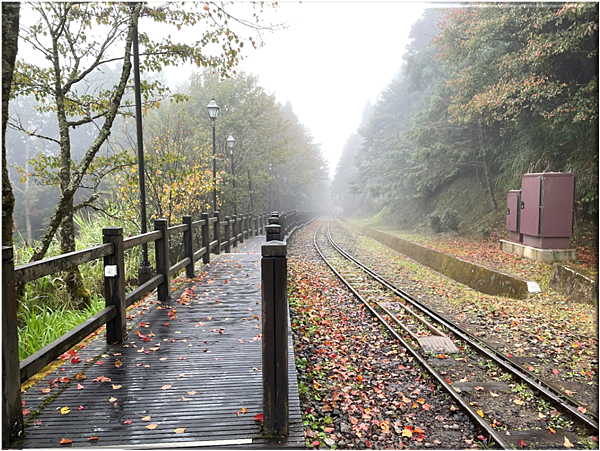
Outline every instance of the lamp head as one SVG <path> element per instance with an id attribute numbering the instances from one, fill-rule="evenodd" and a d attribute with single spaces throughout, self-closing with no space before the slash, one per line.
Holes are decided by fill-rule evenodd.
<path id="1" fill-rule="evenodd" d="M 213 97 L 207 106 L 208 114 L 212 121 L 216 120 L 220 109 Z"/>

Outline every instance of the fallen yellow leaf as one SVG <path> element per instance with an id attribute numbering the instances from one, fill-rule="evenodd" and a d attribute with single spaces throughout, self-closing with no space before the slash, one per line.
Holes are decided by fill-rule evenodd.
<path id="1" fill-rule="evenodd" d="M 246 413 L 247 411 L 245 407 L 241 409 L 241 413 Z"/>
<path id="2" fill-rule="evenodd" d="M 64 415 L 69 413 L 70 411 L 69 407 L 66 406 L 66 407 L 61 408 L 60 410 L 61 414 L 63 414 Z"/>
<path id="3" fill-rule="evenodd" d="M 164 385 L 160 388 L 163 390 L 166 390 L 172 387 L 172 385 Z"/>
<path id="4" fill-rule="evenodd" d="M 175 433 L 180 434 L 185 432 L 186 428 L 178 428 L 174 430 Z"/>
<path id="5" fill-rule="evenodd" d="M 188 395 L 194 395 L 198 392 L 195 391 L 187 391 Z"/>
<path id="6" fill-rule="evenodd" d="M 566 436 L 564 438 L 564 446 L 567 448 L 571 448 L 575 446 L 570 442 Z"/>
<path id="7" fill-rule="evenodd" d="M 483 418 L 484 416 L 484 414 L 482 410 L 478 410 L 476 411 L 479 416 Z"/>
<path id="8" fill-rule="evenodd" d="M 489 391 L 491 392 L 489 392 L 492 397 L 499 397 L 500 395 L 496 393 Z"/>
<path id="9" fill-rule="evenodd" d="M 146 416 L 142 418 L 142 421 L 150 421 L 151 417 L 150 416 Z"/>
<path id="10" fill-rule="evenodd" d="M 412 437 L 412 431 L 408 429 L 404 428 L 402 432 L 402 436 L 407 437 Z"/>
<path id="11" fill-rule="evenodd" d="M 117 399 L 118 398 L 112 397 L 108 400 L 111 402 L 115 402 Z"/>
<path id="12" fill-rule="evenodd" d="M 145 427 L 150 430 L 151 430 L 155 429 L 158 425 L 156 424 L 150 424 Z"/>
<path id="13" fill-rule="evenodd" d="M 123 385 L 118 385 L 112 384 L 112 388 L 116 390 L 121 388 L 122 386 Z"/>

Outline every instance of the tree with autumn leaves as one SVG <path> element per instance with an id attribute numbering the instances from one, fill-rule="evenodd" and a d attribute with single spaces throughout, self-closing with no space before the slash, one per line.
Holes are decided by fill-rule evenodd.
<path id="1" fill-rule="evenodd" d="M 211 3 L 194 4 L 183 6 L 179 4 L 111 3 L 39 3 L 28 6 L 26 13 L 34 19 L 21 27 L 19 40 L 40 58 L 17 59 L 12 82 L 11 97 L 34 96 L 38 102 L 38 111 L 54 113 L 58 126 L 58 135 L 45 135 L 27 127 L 15 117 L 8 123 L 14 128 L 55 145 L 57 152 L 46 156 L 47 165 L 43 168 L 60 188 L 60 198 L 43 236 L 33 254 L 32 261 L 43 258 L 51 242 L 58 232 L 63 253 L 75 251 L 75 230 L 73 217 L 76 210 L 97 200 L 95 193 L 87 199 L 79 199 L 77 195 L 98 153 L 106 144 L 118 115 L 131 115 L 131 101 L 127 100 L 126 93 L 131 90 L 132 42 L 140 21 L 144 20 L 177 28 L 192 27 L 197 31 L 202 23 L 204 28 L 196 42 L 176 42 L 169 37 L 155 41 L 149 33 L 140 26 L 139 39 L 142 50 L 141 72 L 156 71 L 167 65 L 192 62 L 201 67 L 207 67 L 227 78 L 239 61 L 244 42 L 249 42 L 256 47 L 255 37 L 243 38 L 232 24 L 242 24 L 243 31 L 250 33 L 267 28 L 260 24 L 260 12 L 266 5 L 262 3 L 253 13 L 255 22 L 239 21 L 225 10 L 221 4 Z M 71 141 L 72 130 L 90 126 L 94 131 L 94 139 L 80 159 L 74 160 Z M 90 298 L 81 285 L 78 269 L 74 267 L 65 277 L 74 305 L 87 304 Z M 171 96 L 168 88 L 157 81 L 143 83 L 143 96 L 147 108 L 156 106 L 161 99 Z M 98 85 L 90 81 L 94 73 L 117 62 L 120 68 L 114 83 Z M 3 177 L 3 199 L 9 199 L 10 181 Z M 2 215 L 4 222 L 12 222 L 12 213 Z M 11 204 L 2 206 L 12 212 Z"/>
<path id="2" fill-rule="evenodd" d="M 494 155 L 506 176 L 516 180 L 525 172 L 568 171 L 576 173 L 578 197 L 589 213 L 597 213 L 598 189 L 598 3 L 489 4 L 448 10 L 441 24 L 441 32 L 434 42 L 440 49 L 439 59 L 454 71 L 447 81 L 452 91 L 451 103 L 448 110 L 454 124 L 475 124 L 489 143 L 509 141 L 511 155 Z"/>
<path id="3" fill-rule="evenodd" d="M 490 209 L 499 210 L 498 194 L 519 185 L 522 174 L 529 172 L 573 172 L 576 176 L 577 217 L 592 219 L 598 212 L 598 6 L 594 3 L 541 3 L 537 4 L 483 3 L 443 9 L 427 9 L 422 19 L 414 24 L 399 74 L 381 95 L 374 107 L 372 117 L 360 130 L 364 143 L 356 158 L 358 173 L 351 184 L 354 191 L 367 195 L 380 205 L 414 204 L 432 197 L 454 179 L 471 174 L 477 176 L 488 199 Z"/>

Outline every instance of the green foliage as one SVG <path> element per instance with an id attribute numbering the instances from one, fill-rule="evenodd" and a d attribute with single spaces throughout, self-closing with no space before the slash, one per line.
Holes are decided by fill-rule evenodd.
<path id="1" fill-rule="evenodd" d="M 380 94 L 369 123 L 359 129 L 364 141 L 355 158 L 356 173 L 351 183 L 353 193 L 360 193 L 379 207 L 390 206 L 399 210 L 416 199 L 421 211 L 431 211 L 427 204 L 457 179 L 476 178 L 480 183 L 469 188 L 478 191 L 491 211 L 499 211 L 498 199 L 509 189 L 518 188 L 523 174 L 530 172 L 573 172 L 576 177 L 576 214 L 586 220 L 593 220 L 598 208 L 598 5 L 594 3 L 484 4 L 426 11 L 422 19 L 413 26 L 410 35 L 414 40 L 407 48 L 398 77 Z M 431 29 L 437 19 L 437 29 Z M 435 37 L 430 42 L 425 35 Z"/>
<path id="2" fill-rule="evenodd" d="M 435 233 L 440 233 L 444 230 L 443 229 L 440 216 L 437 212 L 433 212 L 427 216 L 428 221 L 430 226 Z"/>
<path id="3" fill-rule="evenodd" d="M 448 230 L 458 232 L 458 226 L 460 222 L 460 218 L 458 213 L 452 209 L 445 209 L 441 216 L 440 220 L 442 227 Z"/>
<path id="4" fill-rule="evenodd" d="M 104 300 L 95 296 L 89 309 L 83 310 L 70 310 L 64 305 L 53 308 L 42 305 L 23 305 L 20 316 L 22 326 L 18 329 L 19 339 L 19 358 L 22 360 L 54 341 L 104 308 Z"/>

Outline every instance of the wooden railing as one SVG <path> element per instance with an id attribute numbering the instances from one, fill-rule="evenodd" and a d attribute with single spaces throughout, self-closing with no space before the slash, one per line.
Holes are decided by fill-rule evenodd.
<path id="1" fill-rule="evenodd" d="M 193 221 L 191 216 L 184 216 L 182 224 L 168 227 L 166 219 L 156 219 L 154 231 L 124 239 L 121 227 L 103 228 L 102 245 L 15 267 L 13 247 L 2 247 L 2 341 L 3 391 L 2 408 L 3 448 L 7 447 L 23 433 L 23 421 L 21 395 L 21 384 L 106 323 L 106 339 L 109 344 L 121 343 L 127 338 L 126 321 L 126 309 L 156 288 L 158 301 L 165 302 L 169 299 L 171 279 L 184 268 L 188 278 L 194 278 L 194 263 L 201 258 L 204 264 L 210 263 L 210 254 L 228 252 L 249 237 L 271 231 L 266 240 L 279 240 L 283 246 L 271 242 L 272 251 L 262 256 L 276 259 L 275 269 L 286 258 L 285 241 L 295 230 L 313 219 L 315 214 L 291 211 L 280 214 L 274 212 L 270 214 L 226 216 L 222 221 L 219 212 L 201 214 L 201 220 Z M 100 258 L 104 259 L 105 308 L 78 326 L 24 360 L 19 362 L 17 322 L 17 286 Z M 263 265 L 262 281 L 273 290 L 271 294 L 263 293 L 267 306 L 278 305 L 280 310 L 276 316 L 265 315 L 265 326 L 278 331 L 276 337 L 268 335 L 263 343 L 272 346 L 279 341 L 287 351 L 287 312 L 287 304 L 286 271 L 279 269 L 266 271 Z M 149 242 L 154 242 L 156 269 L 156 275 L 129 293 L 125 294 L 125 251 Z M 287 405 L 287 396 L 283 397 L 282 384 L 287 385 L 287 360 L 283 372 L 271 375 L 266 381 L 269 392 L 276 393 L 265 406 L 265 426 L 276 435 L 287 435 L 288 425 L 287 416 L 275 421 L 282 411 L 283 404 Z M 182 233 L 183 258 L 171 265 L 170 237 Z M 200 248 L 194 249 L 194 238 L 199 234 Z M 269 325 L 272 320 L 279 322 Z"/>
<path id="2" fill-rule="evenodd" d="M 2 247 L 2 336 L 3 394 L 2 405 L 3 447 L 7 447 L 23 432 L 23 420 L 21 398 L 21 384 L 106 323 L 106 339 L 109 344 L 120 343 L 126 339 L 126 309 L 156 288 L 158 301 L 165 302 L 169 299 L 171 278 L 185 268 L 187 278 L 194 278 L 194 265 L 201 257 L 204 264 L 210 263 L 210 255 L 229 251 L 247 238 L 265 232 L 268 214 L 227 216 L 221 221 L 219 212 L 215 212 L 211 218 L 208 213 L 202 213 L 200 221 L 192 221 L 192 216 L 184 216 L 182 224 L 168 228 L 166 219 L 156 219 L 154 231 L 124 239 L 122 228 L 108 227 L 103 229 L 102 245 L 15 267 L 13 248 Z M 105 308 L 78 326 L 24 360 L 19 362 L 17 322 L 17 286 L 67 269 L 99 259 L 104 258 Z M 154 241 L 156 266 L 156 275 L 129 293 L 125 294 L 125 250 Z M 183 233 L 183 258 L 172 265 L 170 261 L 170 236 Z M 194 235 L 200 229 L 201 248 L 194 250 Z"/>

